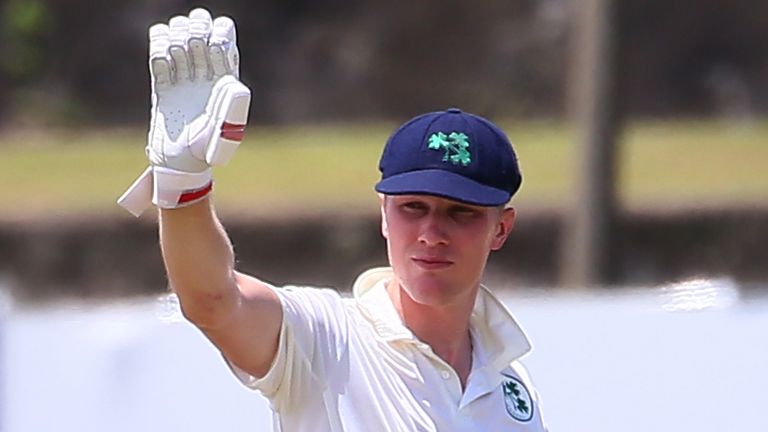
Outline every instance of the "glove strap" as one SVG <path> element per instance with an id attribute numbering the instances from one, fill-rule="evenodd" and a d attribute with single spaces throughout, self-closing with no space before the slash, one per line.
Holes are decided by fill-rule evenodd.
<path id="1" fill-rule="evenodd" d="M 183 207 L 201 200 L 211 192 L 213 184 L 212 179 L 211 170 L 209 169 L 199 173 L 191 173 L 183 172 L 163 167 L 153 167 L 153 188 L 152 203 L 161 208 L 170 209 Z"/>
<path id="2" fill-rule="evenodd" d="M 141 175 L 118 200 L 119 204 L 137 217 L 151 204 L 168 209 L 183 207 L 199 201 L 212 192 L 213 184 L 210 168 L 200 173 L 187 173 L 166 168 L 156 166 L 147 168 Z"/>

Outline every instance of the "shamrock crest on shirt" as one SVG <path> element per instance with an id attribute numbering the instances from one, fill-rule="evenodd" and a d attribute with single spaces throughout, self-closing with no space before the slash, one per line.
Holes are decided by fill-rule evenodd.
<path id="1" fill-rule="evenodd" d="M 511 417 L 521 422 L 525 422 L 530 421 L 533 416 L 533 402 L 528 390 L 520 380 L 510 375 L 504 374 L 506 378 L 502 384 L 502 388 L 506 410 Z"/>

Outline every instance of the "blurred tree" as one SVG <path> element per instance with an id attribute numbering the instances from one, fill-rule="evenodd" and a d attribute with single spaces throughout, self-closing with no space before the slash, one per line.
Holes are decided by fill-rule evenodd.
<path id="1" fill-rule="evenodd" d="M 0 11 L 0 94 L 4 95 L 3 101 L 0 105 L 0 122 L 7 107 L 20 103 L 16 94 L 11 94 L 11 89 L 23 88 L 27 92 L 30 87 L 42 80 L 47 72 L 45 39 L 51 28 L 51 17 L 44 1 L 40 0 L 9 0 L 3 5 Z"/>
<path id="2" fill-rule="evenodd" d="M 4 54 L 0 61 L 0 69 L 11 79 L 18 83 L 32 82 L 41 78 L 45 70 L 44 65 L 45 50 L 42 44 L 44 37 L 50 30 L 50 16 L 43 0 L 10 0 L 3 6 L 2 23 L 0 30 L 4 46 Z"/>
<path id="3" fill-rule="evenodd" d="M 383 117 L 402 118 L 420 111 L 454 105 L 491 116 L 518 115 L 560 116 L 564 111 L 567 42 L 573 37 L 568 21 L 581 3 L 562 0 L 428 0 L 414 1 L 336 0 L 211 0 L 206 3 L 213 13 L 233 15 L 238 23 L 244 80 L 254 88 L 253 119 L 260 122 L 284 122 Z M 63 117 L 96 123 L 142 123 L 147 119 L 149 83 L 146 68 L 146 31 L 149 25 L 199 6 L 199 2 L 184 0 L 138 0 L 130 2 L 97 2 L 82 0 L 6 0 L 0 8 L 0 110 L 31 112 L 34 117 Z M 768 2 L 763 0 L 648 0 L 640 2 L 618 1 L 618 58 L 620 106 L 629 114 L 654 115 L 676 113 L 691 115 L 763 113 L 768 109 Z"/>
<path id="4" fill-rule="evenodd" d="M 641 2 L 619 1 L 622 81 L 622 91 L 632 112 L 646 114 L 720 114 L 735 108 L 744 111 L 766 111 L 768 107 L 768 16 L 768 2 L 761 0 L 646 0 Z"/>

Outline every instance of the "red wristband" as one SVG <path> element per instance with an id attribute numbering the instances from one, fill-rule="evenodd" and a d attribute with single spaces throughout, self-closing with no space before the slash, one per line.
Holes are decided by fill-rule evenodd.
<path id="1" fill-rule="evenodd" d="M 209 194 L 212 190 L 213 186 L 213 181 L 210 181 L 207 185 L 200 189 L 195 190 L 187 191 L 181 194 L 178 200 L 177 204 L 181 205 L 190 203 L 198 200 L 204 197 Z"/>

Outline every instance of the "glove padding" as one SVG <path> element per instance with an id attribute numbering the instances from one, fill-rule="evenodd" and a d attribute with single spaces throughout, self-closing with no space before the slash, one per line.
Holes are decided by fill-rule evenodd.
<path id="1" fill-rule="evenodd" d="M 234 21 L 226 16 L 213 19 L 208 11 L 200 8 L 190 12 L 189 17 L 179 16 L 173 17 L 168 24 L 156 24 L 149 28 L 149 67 L 152 80 L 152 104 L 151 119 L 146 150 L 150 165 L 119 199 L 118 203 L 137 217 L 152 203 L 162 208 L 176 208 L 196 202 L 206 196 L 212 189 L 211 167 L 227 164 L 242 140 L 250 106 L 250 90 L 239 81 L 239 58 Z"/>

